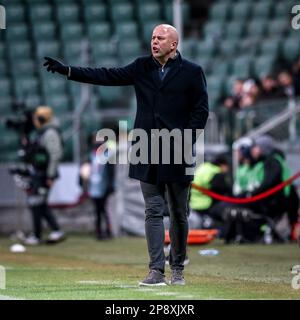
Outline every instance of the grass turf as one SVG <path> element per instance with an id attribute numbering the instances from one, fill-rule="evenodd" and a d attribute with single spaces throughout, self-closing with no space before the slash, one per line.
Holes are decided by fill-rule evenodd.
<path id="1" fill-rule="evenodd" d="M 187 284 L 184 288 L 171 286 L 155 288 L 138 288 L 138 282 L 144 278 L 148 271 L 147 266 L 148 260 L 145 240 L 141 238 L 134 238 L 126 237 L 100 242 L 87 235 L 70 235 L 65 242 L 52 246 L 42 245 L 38 247 L 27 247 L 26 253 L 12 253 L 8 250 L 12 242 L 5 238 L 0 239 L 0 264 L 6 268 L 6 290 L 0 290 L 0 299 L 9 297 L 23 299 L 114 299 L 118 300 L 129 299 L 265 299 L 300 299 L 300 290 L 292 289 L 291 284 L 292 277 L 291 268 L 300 263 L 299 255 L 300 251 L 296 244 L 274 245 L 257 245 L 227 246 L 217 241 L 209 245 L 203 246 L 190 246 L 188 252 L 191 263 L 186 267 L 185 276 Z M 220 251 L 220 255 L 211 257 L 198 255 L 198 250 L 213 247 Z M 169 267 L 166 267 L 166 277 L 170 276 Z"/>

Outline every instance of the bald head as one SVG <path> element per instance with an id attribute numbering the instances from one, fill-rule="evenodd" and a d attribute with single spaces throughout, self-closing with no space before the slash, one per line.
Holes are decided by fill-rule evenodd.
<path id="1" fill-rule="evenodd" d="M 171 39 L 173 40 L 171 41 L 176 41 L 178 45 L 178 37 L 179 39 L 178 33 L 175 27 L 171 25 L 167 24 L 163 24 L 156 26 L 153 31 L 154 34 L 156 32 L 164 34 Z"/>
<path id="2" fill-rule="evenodd" d="M 166 24 L 162 24 L 155 27 L 152 34 L 151 49 L 153 57 L 157 60 L 163 65 L 166 63 L 169 58 L 175 56 L 178 44 L 179 38 L 176 28 L 170 25 Z"/>

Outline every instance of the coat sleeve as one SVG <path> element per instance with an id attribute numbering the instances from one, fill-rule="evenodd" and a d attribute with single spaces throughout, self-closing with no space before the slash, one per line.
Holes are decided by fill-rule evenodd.
<path id="1" fill-rule="evenodd" d="M 70 75 L 68 79 L 80 82 L 93 84 L 97 85 L 112 86 L 120 86 L 133 85 L 135 77 L 136 61 L 124 67 L 116 68 L 106 68 L 102 67 L 98 68 L 93 68 L 85 67 L 87 68 L 77 67 L 71 67 Z"/>
<path id="2" fill-rule="evenodd" d="M 197 141 L 196 140 L 196 129 L 204 129 L 208 118 L 209 112 L 208 99 L 206 79 L 201 67 L 198 67 L 196 72 L 194 76 L 193 75 L 193 80 L 191 88 L 191 111 L 189 123 L 188 128 L 193 130 L 193 142 Z"/>

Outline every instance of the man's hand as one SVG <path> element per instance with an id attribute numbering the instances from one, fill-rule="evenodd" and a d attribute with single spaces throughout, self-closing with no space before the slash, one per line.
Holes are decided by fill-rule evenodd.
<path id="1" fill-rule="evenodd" d="M 44 58 L 46 61 L 43 65 L 46 67 L 48 72 L 53 72 L 51 73 L 57 72 L 63 75 L 67 75 L 69 67 L 64 65 L 64 64 L 52 58 L 48 57 L 44 57 Z"/>

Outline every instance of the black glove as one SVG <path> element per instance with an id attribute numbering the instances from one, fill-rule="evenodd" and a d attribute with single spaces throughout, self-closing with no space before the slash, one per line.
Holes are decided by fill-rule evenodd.
<path id="1" fill-rule="evenodd" d="M 64 64 L 52 58 L 48 57 L 44 57 L 44 59 L 47 61 L 43 64 L 46 68 L 47 66 L 47 71 L 49 72 L 51 71 L 52 73 L 57 72 L 63 75 L 67 75 L 68 73 L 69 67 L 64 65 Z"/>

